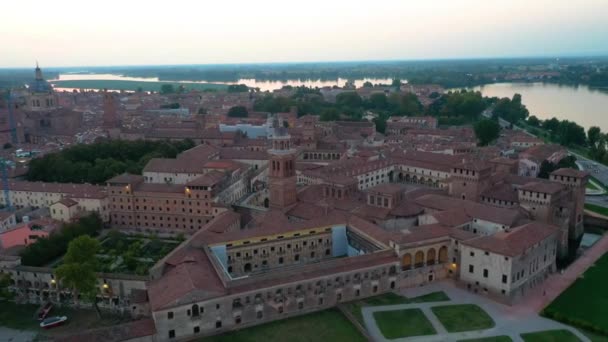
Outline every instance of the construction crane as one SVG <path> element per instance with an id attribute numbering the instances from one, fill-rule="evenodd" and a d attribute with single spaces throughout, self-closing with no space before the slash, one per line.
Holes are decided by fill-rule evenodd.
<path id="1" fill-rule="evenodd" d="M 10 194 L 8 176 L 8 167 L 9 161 L 3 158 L 0 158 L 0 168 L 2 184 L 3 193 L 4 197 L 5 207 L 6 210 L 11 211 L 13 210 L 12 205 L 10 198 Z"/>
<path id="2" fill-rule="evenodd" d="M 4 158 L 0 158 L 0 171 L 1 175 L 2 187 L 4 198 L 5 206 L 6 210 L 11 211 L 13 210 L 11 201 L 10 200 L 10 193 L 8 177 L 8 167 L 9 161 Z M 17 136 L 15 119 L 14 114 L 14 106 L 12 102 L 12 95 L 10 89 L 7 92 L 7 98 L 8 116 L 9 128 L 11 136 L 11 142 L 14 146 L 18 143 Z"/>
<path id="3" fill-rule="evenodd" d="M 9 129 L 11 133 L 11 143 L 14 145 L 18 143 L 14 113 L 14 106 L 12 102 L 12 95 L 10 89 L 7 92 L 7 97 L 8 115 Z"/>

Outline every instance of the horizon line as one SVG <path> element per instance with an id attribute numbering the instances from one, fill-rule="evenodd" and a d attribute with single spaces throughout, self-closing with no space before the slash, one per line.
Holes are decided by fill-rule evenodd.
<path id="1" fill-rule="evenodd" d="M 42 69 L 89 68 L 106 68 L 129 67 L 174 67 L 197 66 L 232 66 L 255 65 L 283 65 L 306 64 L 321 64 L 358 63 L 384 63 L 388 62 L 392 63 L 405 62 L 438 62 L 461 61 L 482 61 L 501 60 L 544 59 L 573 59 L 596 58 L 608 58 L 608 52 L 603 54 L 591 55 L 540 55 L 488 57 L 463 57 L 441 58 L 415 59 L 380 59 L 358 60 L 334 60 L 302 61 L 278 62 L 243 62 L 221 63 L 173 64 L 125 64 L 95 65 L 80 65 L 58 66 L 43 66 Z M 23 66 L 17 67 L 0 67 L 0 70 L 11 70 L 28 69 L 31 67 Z"/>

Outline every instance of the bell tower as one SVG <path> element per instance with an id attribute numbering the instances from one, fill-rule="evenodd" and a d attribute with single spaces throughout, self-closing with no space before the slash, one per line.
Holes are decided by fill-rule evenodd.
<path id="1" fill-rule="evenodd" d="M 270 207 L 277 209 L 284 209 L 296 203 L 297 199 L 295 163 L 296 150 L 291 147 L 291 137 L 281 123 L 276 118 L 273 123 L 273 132 L 271 138 L 271 147 L 269 151 L 269 165 L 268 178 L 270 197 Z"/>
<path id="2" fill-rule="evenodd" d="M 116 101 L 115 94 L 112 92 L 108 92 L 108 90 L 104 88 L 103 95 L 103 127 L 108 129 L 118 127 L 118 121 Z"/>

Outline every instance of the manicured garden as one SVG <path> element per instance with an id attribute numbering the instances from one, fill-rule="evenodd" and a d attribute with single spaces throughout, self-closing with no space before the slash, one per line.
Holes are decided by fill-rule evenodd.
<path id="1" fill-rule="evenodd" d="M 366 341 L 353 324 L 336 309 L 330 309 L 324 311 L 273 322 L 216 336 L 207 337 L 200 340 L 206 342 L 252 342 L 279 341 L 302 342 L 325 341 L 343 341 L 362 342 Z"/>
<path id="2" fill-rule="evenodd" d="M 436 332 L 430 321 L 426 317 L 423 311 L 419 309 L 406 309 L 402 310 L 384 311 L 374 312 L 373 315 L 378 327 L 385 338 L 389 339 L 393 339 L 405 337 L 431 335 L 436 334 Z"/>
<path id="3" fill-rule="evenodd" d="M 176 240 L 161 239 L 156 236 L 131 236 L 115 231 L 110 231 L 101 244 L 102 249 L 98 255 L 101 267 L 99 272 L 116 273 L 122 273 L 143 275 L 147 274 L 149 268 L 179 245 L 180 241 Z"/>
<path id="4" fill-rule="evenodd" d="M 512 342 L 512 339 L 508 336 L 505 335 L 501 336 L 495 336 L 482 338 L 458 340 L 458 342 Z"/>
<path id="5" fill-rule="evenodd" d="M 565 291 L 543 310 L 542 314 L 546 317 L 596 333 L 603 335 L 608 336 L 608 292 L 605 285 L 608 278 L 608 253 L 605 254 Z"/>
<path id="6" fill-rule="evenodd" d="M 492 328 L 495 324 L 491 317 L 481 308 L 479 306 L 472 304 L 463 304 L 459 305 L 450 305 L 431 307 L 432 311 L 449 333 L 458 332 L 487 329 Z"/>
<path id="7" fill-rule="evenodd" d="M 424 295 L 418 297 L 410 298 L 405 297 L 392 292 L 387 293 L 358 301 L 351 302 L 344 304 L 347 310 L 352 313 L 352 314 L 362 326 L 365 326 L 362 315 L 361 308 L 368 306 L 375 306 L 388 305 L 405 304 L 429 302 L 449 301 L 450 299 L 444 292 L 438 291 L 440 292 L 434 292 Z"/>
<path id="8" fill-rule="evenodd" d="M 521 334 L 522 339 L 526 342 L 580 342 L 581 340 L 575 335 L 571 332 L 567 330 L 548 330 L 546 331 L 537 332 L 531 333 Z"/>

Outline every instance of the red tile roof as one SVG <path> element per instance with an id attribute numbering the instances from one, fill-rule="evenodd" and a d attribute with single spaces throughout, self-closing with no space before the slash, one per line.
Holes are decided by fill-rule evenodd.
<path id="1" fill-rule="evenodd" d="M 502 231 L 490 236 L 485 236 L 463 242 L 468 246 L 503 255 L 514 257 L 523 254 L 527 249 L 557 233 L 560 229 L 555 226 L 539 222 L 532 222 L 507 231 Z"/>

